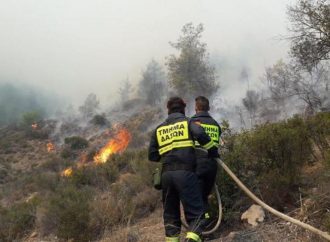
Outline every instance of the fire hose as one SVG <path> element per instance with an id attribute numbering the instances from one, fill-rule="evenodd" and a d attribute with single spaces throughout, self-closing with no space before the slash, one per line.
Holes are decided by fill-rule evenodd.
<path id="1" fill-rule="evenodd" d="M 213 233 L 219 228 L 222 218 L 222 204 L 218 187 L 215 183 L 214 188 L 214 189 L 218 205 L 218 218 L 216 223 L 212 229 L 205 231 L 202 232 L 203 235 L 208 235 Z M 183 215 L 182 223 L 185 228 L 187 228 L 189 227 L 186 221 L 184 216 Z"/>
<path id="2" fill-rule="evenodd" d="M 276 210 L 265 203 L 252 193 L 237 177 L 222 160 L 218 158 L 217 162 L 228 174 L 236 183 L 246 194 L 248 196 L 258 204 L 269 212 L 282 219 L 297 225 L 318 235 L 324 238 L 329 241 L 330 241 L 330 234 L 326 232 L 320 230 L 310 225 L 293 218 Z M 211 231 L 215 231 L 217 228 L 213 229 Z"/>

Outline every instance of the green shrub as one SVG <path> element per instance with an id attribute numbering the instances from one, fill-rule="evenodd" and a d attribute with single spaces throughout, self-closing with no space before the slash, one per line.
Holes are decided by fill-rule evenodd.
<path id="1" fill-rule="evenodd" d="M 67 240 L 80 241 L 91 241 L 91 234 L 88 228 L 90 217 L 89 215 L 90 209 L 89 205 L 90 191 L 85 190 L 79 190 L 75 187 L 67 184 L 62 184 L 62 186 L 59 186 L 55 193 L 52 194 L 46 206 L 45 211 L 45 216 L 42 224 L 44 227 L 43 229 L 47 231 L 52 230 L 59 238 Z"/>
<path id="2" fill-rule="evenodd" d="M 73 159 L 77 158 L 78 155 L 77 152 L 76 152 L 70 148 L 69 147 L 65 147 L 61 152 L 60 154 L 62 158 L 67 159 Z"/>
<path id="3" fill-rule="evenodd" d="M 46 192 L 51 191 L 55 191 L 60 182 L 60 178 L 59 174 L 51 172 L 44 172 L 40 173 L 33 175 L 33 184 L 34 184 L 36 188 L 35 189 L 39 191 L 44 191 Z"/>
<path id="4" fill-rule="evenodd" d="M 36 111 L 30 111 L 32 112 L 27 112 L 22 115 L 22 123 L 24 127 L 29 127 L 30 129 L 32 124 L 37 122 L 40 121 L 42 117 L 41 116 L 40 112 Z"/>
<path id="5" fill-rule="evenodd" d="M 91 121 L 92 124 L 99 126 L 107 126 L 109 125 L 109 121 L 102 115 L 94 115 L 94 116 Z"/>
<path id="6" fill-rule="evenodd" d="M 78 187 L 86 186 L 92 186 L 97 187 L 102 190 L 106 189 L 108 186 L 116 180 L 119 174 L 118 169 L 113 163 L 107 162 L 107 163 L 95 165 L 85 166 L 82 167 L 77 169 L 74 169 L 72 175 L 66 179 L 73 184 Z"/>
<path id="7" fill-rule="evenodd" d="M 79 149 L 83 149 L 88 147 L 88 141 L 85 139 L 81 137 L 77 136 L 73 136 L 71 137 L 66 137 L 65 140 L 65 144 L 71 145 L 70 146 L 70 148 L 75 150 Z"/>
<path id="8" fill-rule="evenodd" d="M 330 232 L 330 216 L 329 211 L 324 217 L 323 222 L 324 227 L 325 225 L 326 231 Z"/>
<path id="9" fill-rule="evenodd" d="M 308 130 L 306 125 L 300 117 L 294 117 L 289 120 L 271 124 L 271 123 L 260 125 L 250 131 L 246 131 L 226 137 L 226 150 L 223 151 L 222 157 L 225 162 L 242 181 L 253 190 L 258 192 L 266 202 L 280 209 L 282 209 L 285 204 L 293 202 L 297 193 L 297 185 L 299 182 L 301 169 L 304 164 L 311 160 L 312 146 L 310 139 L 308 137 Z M 237 204 L 238 199 L 242 194 L 228 176 L 220 169 L 220 177 L 219 184 L 224 204 L 230 208 L 243 205 Z"/>
<path id="10" fill-rule="evenodd" d="M 40 201 L 36 198 L 28 202 L 18 203 L 7 209 L 0 207 L 0 241 L 13 241 L 23 237 L 32 230 L 35 222 L 35 216 L 36 208 Z"/>
<path id="11" fill-rule="evenodd" d="M 306 121 L 306 122 L 308 129 L 308 135 L 319 150 L 321 154 L 321 158 L 323 158 L 323 160 L 326 160 L 326 154 L 330 147 L 329 139 L 330 135 L 330 112 L 321 112 L 323 113 L 318 113 L 314 116 L 309 117 Z"/>
<path id="12" fill-rule="evenodd" d="M 58 158 L 56 155 L 52 155 L 49 160 L 45 161 L 40 167 L 40 170 L 45 170 L 55 172 L 59 172 L 66 168 L 67 167 L 72 165 L 72 162 Z"/>

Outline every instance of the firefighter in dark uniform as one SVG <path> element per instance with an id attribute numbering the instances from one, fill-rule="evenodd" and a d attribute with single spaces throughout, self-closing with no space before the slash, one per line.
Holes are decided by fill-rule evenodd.
<path id="1" fill-rule="evenodd" d="M 209 212 L 208 214 L 209 207 L 208 198 L 215 182 L 217 171 L 217 163 L 215 159 L 208 156 L 208 152 L 196 141 L 195 143 L 197 163 L 196 173 L 199 179 L 202 195 L 204 207 L 204 219 L 209 219 Z M 210 137 L 216 146 L 219 147 L 221 131 L 220 125 L 212 118 L 208 112 L 210 108 L 209 107 L 209 101 L 205 96 L 200 96 L 195 99 L 195 109 L 196 113 L 191 119 L 194 123 L 199 125 L 204 128 L 206 132 Z"/>
<path id="2" fill-rule="evenodd" d="M 157 162 L 162 160 L 162 197 L 164 212 L 163 216 L 164 220 L 166 238 L 166 242 L 179 242 L 179 237 L 181 229 L 180 208 L 180 200 L 183 206 L 186 219 L 189 225 L 186 241 L 201 242 L 201 238 L 203 219 L 203 204 L 197 176 L 195 173 L 196 163 L 194 144 L 195 138 L 199 144 L 207 150 L 210 157 L 218 157 L 217 149 L 211 139 L 205 132 L 202 127 L 191 122 L 185 115 L 185 107 L 186 105 L 182 99 L 178 97 L 171 97 L 167 103 L 168 113 L 168 118 L 156 128 L 152 135 L 149 148 L 149 160 Z"/>

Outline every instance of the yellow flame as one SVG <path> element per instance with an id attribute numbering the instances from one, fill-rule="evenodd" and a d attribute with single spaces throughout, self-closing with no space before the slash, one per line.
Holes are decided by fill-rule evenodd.
<path id="1" fill-rule="evenodd" d="M 48 144 L 47 142 L 47 151 L 50 152 L 55 150 L 55 148 L 54 143 L 53 145 L 50 141 Z"/>
<path id="2" fill-rule="evenodd" d="M 68 168 L 63 171 L 62 170 L 61 176 L 63 176 L 68 177 L 72 175 L 73 171 L 72 167 L 70 167 Z"/>
<path id="3" fill-rule="evenodd" d="M 104 163 L 109 159 L 110 155 L 122 152 L 126 149 L 131 139 L 131 135 L 127 129 L 123 128 L 121 128 L 116 134 L 114 138 L 110 139 L 106 145 L 94 156 L 94 162 L 97 164 Z M 87 155 L 84 155 L 80 161 L 75 165 L 78 169 L 84 166 L 88 165 L 88 163 L 86 163 Z M 74 168 L 70 167 L 61 172 L 61 176 L 68 177 L 70 177 L 73 173 L 73 169 Z M 48 144 L 52 144 L 48 142 L 47 147 L 48 149 Z"/>
<path id="4" fill-rule="evenodd" d="M 121 128 L 118 132 L 114 138 L 110 139 L 108 143 L 94 156 L 94 162 L 99 164 L 100 163 L 104 163 L 109 159 L 110 155 L 122 152 L 126 149 L 131 139 L 131 135 L 127 129 L 123 128 Z"/>

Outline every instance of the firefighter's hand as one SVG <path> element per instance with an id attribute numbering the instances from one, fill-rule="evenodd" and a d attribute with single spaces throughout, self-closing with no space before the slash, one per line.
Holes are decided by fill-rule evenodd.
<path id="1" fill-rule="evenodd" d="M 208 157 L 211 158 L 220 158 L 219 151 L 218 153 L 218 149 L 217 147 L 213 147 L 209 149 L 208 152 Z"/>

